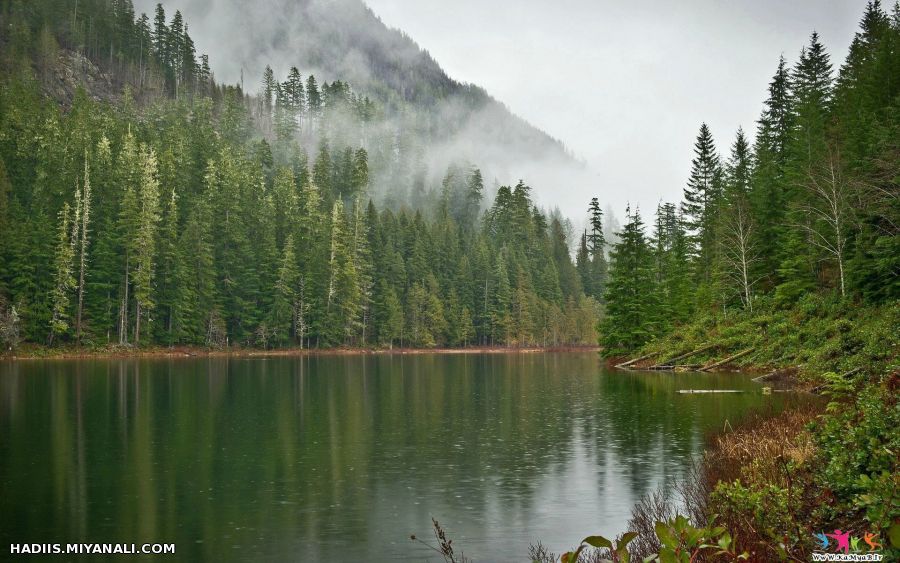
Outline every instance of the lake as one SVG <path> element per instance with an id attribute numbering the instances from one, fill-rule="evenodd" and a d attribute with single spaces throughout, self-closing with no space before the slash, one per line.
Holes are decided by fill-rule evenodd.
<path id="1" fill-rule="evenodd" d="M 438 561 L 441 557 L 409 539 L 411 533 L 432 542 L 431 516 L 443 523 L 456 548 L 477 561 L 525 561 L 529 544 L 538 540 L 560 552 L 590 534 L 614 535 L 624 530 L 632 505 L 644 494 L 679 479 L 704 446 L 704 436 L 756 407 L 779 409 L 785 395 L 763 395 L 747 375 L 618 371 L 606 368 L 596 352 L 501 354 L 342 355 L 305 357 L 67 360 L 0 362 L 0 546 L 6 555 L 9 543 L 176 542 L 178 560 Z M 747 390 L 739 394 L 677 394 L 687 388 Z"/>

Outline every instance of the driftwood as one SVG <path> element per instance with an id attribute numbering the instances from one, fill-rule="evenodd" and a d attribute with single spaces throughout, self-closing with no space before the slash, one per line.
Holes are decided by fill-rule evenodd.
<path id="1" fill-rule="evenodd" d="M 701 368 L 700 371 L 707 371 L 714 368 L 727 364 L 734 360 L 744 356 L 754 351 L 755 348 L 749 348 L 738 353 L 732 356 L 726 358 L 722 360 Z"/>
<path id="2" fill-rule="evenodd" d="M 650 367 L 642 368 L 641 369 L 653 371 L 665 371 L 688 370 L 696 370 L 702 366 L 702 364 L 688 364 L 670 365 L 658 364 Z"/>
<path id="3" fill-rule="evenodd" d="M 679 390 L 678 393 L 683 394 L 706 394 L 729 393 L 743 393 L 743 390 L 719 389 L 707 390 L 709 389 L 686 389 L 684 390 Z"/>
<path id="4" fill-rule="evenodd" d="M 702 347 L 677 356 L 669 359 L 656 365 L 651 367 L 650 369 L 654 369 L 663 366 L 668 366 L 675 367 L 674 362 L 708 350 L 713 348 L 717 346 L 716 344 L 711 344 Z"/>
<path id="5" fill-rule="evenodd" d="M 634 364 L 638 362 L 649 358 L 658 354 L 654 352 L 652 352 L 647 354 L 620 364 L 618 364 L 614 367 L 619 368 L 625 368 Z"/>
<path id="6" fill-rule="evenodd" d="M 754 378 L 750 381 L 757 382 L 763 382 L 779 373 L 780 370 L 776 370 Z"/>

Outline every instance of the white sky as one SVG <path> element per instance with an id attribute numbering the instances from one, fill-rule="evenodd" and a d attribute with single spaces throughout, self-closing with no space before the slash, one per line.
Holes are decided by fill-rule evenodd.
<path id="1" fill-rule="evenodd" d="M 707 121 L 722 152 L 726 152 L 739 125 L 752 135 L 780 53 L 792 64 L 815 29 L 831 55 L 835 72 L 843 61 L 865 7 L 865 0 L 694 0 L 633 2 L 582 0 L 364 0 L 387 25 L 404 30 L 455 79 L 478 84 L 520 116 L 566 143 L 576 154 L 586 160 L 596 174 L 596 189 L 574 200 L 587 202 L 593 194 L 610 203 L 621 218 L 626 202 L 638 203 L 649 215 L 659 199 L 678 200 L 689 172 L 693 144 L 701 121 Z M 584 211 L 568 205 L 562 210 L 578 221 Z M 553 200 L 535 185 L 535 195 L 546 204 Z"/>

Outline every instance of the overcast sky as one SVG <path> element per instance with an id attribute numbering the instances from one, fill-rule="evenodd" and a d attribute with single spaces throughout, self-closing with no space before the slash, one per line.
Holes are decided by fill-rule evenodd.
<path id="1" fill-rule="evenodd" d="M 611 202 L 618 216 L 628 200 L 651 212 L 660 198 L 677 201 L 688 175 L 695 137 L 702 121 L 707 121 L 723 153 L 728 148 L 739 125 L 752 134 L 780 53 L 793 63 L 812 31 L 817 29 L 838 70 L 866 5 L 864 0 L 753 0 L 741 1 L 691 0 L 643 2 L 576 0 L 364 0 L 387 25 L 403 29 L 432 55 L 453 78 L 481 85 L 513 111 L 564 142 L 596 171 L 596 193 Z"/>
<path id="2" fill-rule="evenodd" d="M 432 55 L 455 80 L 477 83 L 519 115 L 562 141 L 590 166 L 596 182 L 576 189 L 585 193 L 550 193 L 547 186 L 534 185 L 536 199 L 543 205 L 559 204 L 579 224 L 588 198 L 597 195 L 621 217 L 626 203 L 638 204 L 650 215 L 660 199 L 678 201 L 689 171 L 694 139 L 702 120 L 709 124 L 721 151 L 725 154 L 739 125 L 752 136 L 771 77 L 782 52 L 792 65 L 813 29 L 818 31 L 838 70 L 866 5 L 864 0 L 693 0 L 633 2 L 585 0 L 364 0 L 387 25 L 403 30 Z M 165 0 L 167 9 L 182 8 L 199 51 L 208 53 L 218 79 L 234 83 L 239 77 L 239 62 L 253 41 L 235 41 L 242 29 L 241 10 L 231 8 L 243 0 Z M 157 0 L 135 0 L 136 8 L 150 12 Z M 272 10 L 273 0 L 260 0 L 252 5 L 263 11 Z M 256 78 L 262 69 L 244 69 Z"/>

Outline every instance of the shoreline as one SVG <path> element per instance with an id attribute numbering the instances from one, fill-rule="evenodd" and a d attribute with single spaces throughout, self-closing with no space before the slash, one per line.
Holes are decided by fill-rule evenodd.
<path id="1" fill-rule="evenodd" d="M 16 353 L 0 354 L 0 361 L 16 361 L 73 359 L 172 358 L 233 357 L 283 357 L 328 356 L 385 355 L 420 355 L 433 354 L 446 355 L 469 354 L 526 354 L 556 352 L 600 352 L 601 346 L 561 346 L 539 347 L 476 346 L 457 348 L 399 348 L 289 348 L 268 350 L 249 348 L 214 349 L 201 347 L 187 346 L 141 348 L 126 346 L 113 346 L 95 349 L 71 348 L 48 349 L 44 346 L 25 346 Z"/>

